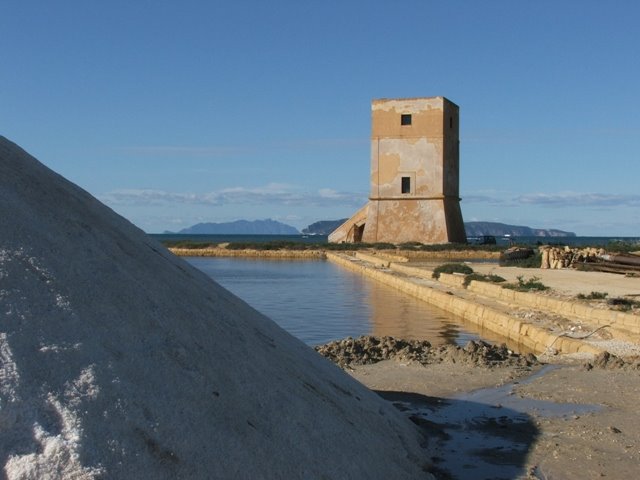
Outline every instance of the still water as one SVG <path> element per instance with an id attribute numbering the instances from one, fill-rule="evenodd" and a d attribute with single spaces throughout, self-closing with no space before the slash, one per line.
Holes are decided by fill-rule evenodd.
<path id="1" fill-rule="evenodd" d="M 463 345 L 470 340 L 480 338 L 469 326 L 462 327 L 452 315 L 426 303 L 324 260 L 275 260 L 271 259 L 190 257 L 186 260 L 307 344 L 314 345 L 351 336 L 370 334 L 381 336 L 387 335 L 408 339 L 427 339 L 433 344 L 453 343 Z"/>

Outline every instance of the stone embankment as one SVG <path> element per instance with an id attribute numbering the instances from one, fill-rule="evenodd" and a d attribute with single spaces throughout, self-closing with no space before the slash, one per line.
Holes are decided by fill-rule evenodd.
<path id="1" fill-rule="evenodd" d="M 401 262 L 397 263 L 375 253 L 358 252 L 354 255 L 327 253 L 327 258 L 340 264 L 428 302 L 460 317 L 464 320 L 509 340 L 524 350 L 532 351 L 538 354 L 571 354 L 598 355 L 616 346 L 613 341 L 638 343 L 640 336 L 640 320 L 638 316 L 616 311 L 597 309 L 579 302 L 526 292 L 521 292 L 505 289 L 499 285 L 473 280 L 467 286 L 463 275 L 441 274 L 438 280 L 431 278 L 432 271 L 427 268 Z M 594 335 L 606 329 L 607 335 Z"/>
<path id="2" fill-rule="evenodd" d="M 321 250 L 268 250 L 246 249 L 229 249 L 221 247 L 215 247 L 211 248 L 197 248 L 193 249 L 181 248 L 168 248 L 171 252 L 180 257 L 248 257 L 263 258 L 286 259 L 322 259 L 326 258 L 325 252 Z"/>

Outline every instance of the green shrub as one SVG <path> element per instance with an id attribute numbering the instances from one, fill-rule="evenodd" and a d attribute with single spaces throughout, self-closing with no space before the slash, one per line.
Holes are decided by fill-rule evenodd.
<path id="1" fill-rule="evenodd" d="M 326 250 L 339 251 L 355 251 L 363 249 L 367 249 L 372 248 L 372 245 L 367 243 L 348 243 L 332 243 L 322 244 L 321 247 Z"/>
<path id="2" fill-rule="evenodd" d="M 477 273 L 466 274 L 463 285 L 466 287 L 473 281 L 477 281 L 495 283 L 501 283 L 507 281 L 504 278 L 494 274 L 488 274 L 488 275 Z"/>
<path id="3" fill-rule="evenodd" d="M 605 247 L 606 252 L 614 253 L 627 253 L 635 251 L 640 250 L 640 242 L 628 241 L 619 240 L 609 241 Z"/>
<path id="4" fill-rule="evenodd" d="M 441 273 L 459 273 L 467 275 L 473 273 L 473 269 L 466 264 L 456 263 L 448 263 L 439 266 L 435 268 L 432 274 L 432 278 L 438 279 Z"/>
<path id="5" fill-rule="evenodd" d="M 174 241 L 166 240 L 161 242 L 165 247 L 169 248 L 192 249 L 201 249 L 215 247 L 218 245 L 210 242 L 199 242 L 186 240 L 182 240 Z"/>
<path id="6" fill-rule="evenodd" d="M 583 300 L 598 300 L 605 299 L 608 295 L 609 294 L 605 292 L 601 292 L 593 291 L 590 294 L 586 295 L 582 294 L 578 294 L 576 298 Z"/>
<path id="7" fill-rule="evenodd" d="M 612 306 L 617 307 L 618 310 L 625 311 L 630 311 L 633 307 L 637 308 L 640 307 L 640 302 L 624 298 L 618 297 L 609 299 L 607 303 Z"/>
<path id="8" fill-rule="evenodd" d="M 526 280 L 524 280 L 523 276 L 517 276 L 518 284 L 507 284 L 502 287 L 518 291 L 526 292 L 527 291 L 544 291 L 550 289 L 542 283 L 538 277 L 532 277 Z"/>
<path id="9" fill-rule="evenodd" d="M 416 251 L 421 249 L 424 245 L 422 243 L 418 242 L 406 242 L 398 245 L 398 248 L 402 250 Z"/>
<path id="10" fill-rule="evenodd" d="M 492 252 L 505 250 L 505 246 L 493 245 L 472 245 L 464 243 L 449 243 L 447 244 L 423 244 L 416 248 L 420 249 L 418 250 L 435 252 L 448 251 L 487 251 Z"/>
<path id="11" fill-rule="evenodd" d="M 380 243 L 374 243 L 371 247 L 377 250 L 395 250 L 396 248 L 395 244 L 382 242 L 378 242 Z"/>
<path id="12" fill-rule="evenodd" d="M 230 250 L 242 250 L 246 249 L 257 250 L 303 250 L 319 248 L 319 245 L 300 242 L 284 241 L 271 241 L 269 242 L 237 242 L 229 243 L 226 248 Z"/>

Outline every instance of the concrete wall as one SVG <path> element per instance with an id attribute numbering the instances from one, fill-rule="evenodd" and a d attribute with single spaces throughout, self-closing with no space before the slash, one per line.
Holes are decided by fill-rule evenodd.
<path id="1" fill-rule="evenodd" d="M 509 339 L 527 349 L 537 353 L 543 353 L 552 348 L 562 353 L 579 353 L 600 354 L 603 350 L 575 339 L 555 335 L 536 326 L 525 322 L 499 311 L 471 301 L 409 280 L 400 276 L 394 275 L 388 271 L 373 267 L 364 263 L 358 263 L 348 256 L 328 252 L 326 258 L 345 267 L 363 274 L 430 303 L 484 329 Z M 461 281 L 458 276 L 453 275 L 444 280 L 453 286 Z M 393 265 L 394 269 L 403 270 L 410 267 Z"/>

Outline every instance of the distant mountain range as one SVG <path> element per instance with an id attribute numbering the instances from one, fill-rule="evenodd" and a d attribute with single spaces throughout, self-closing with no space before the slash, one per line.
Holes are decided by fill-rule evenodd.
<path id="1" fill-rule="evenodd" d="M 484 235 L 503 236 L 508 235 L 518 237 L 529 236 L 552 237 L 573 237 L 576 233 L 563 231 L 555 229 L 545 229 L 533 228 L 525 226 L 517 226 L 494 222 L 465 222 L 465 229 L 468 237 Z M 319 221 L 312 224 L 302 230 L 302 234 L 311 234 L 328 235 L 348 219 L 344 219 Z"/>
<path id="2" fill-rule="evenodd" d="M 270 219 L 253 221 L 241 220 L 224 223 L 199 223 L 174 233 L 183 234 L 237 234 L 260 235 L 295 235 L 300 233 L 295 227 Z M 536 236 L 545 237 L 573 237 L 576 233 L 553 229 L 543 229 L 511 225 L 494 222 L 465 222 L 466 236 L 471 237 L 483 235 L 524 237 Z M 321 235 L 328 235 L 348 219 L 326 220 L 315 222 L 302 230 L 302 234 Z"/>
<path id="3" fill-rule="evenodd" d="M 266 235 L 295 235 L 300 233 L 295 227 L 270 219 L 252 221 L 240 220 L 224 223 L 199 223 L 190 227 L 181 230 L 174 233 L 183 234 L 231 234 Z M 169 234 L 175 232 L 165 232 Z"/>
<path id="4" fill-rule="evenodd" d="M 517 226 L 494 222 L 465 222 L 465 229 L 468 237 L 473 236 L 485 235 L 502 236 L 508 235 L 518 237 L 575 237 L 576 233 L 553 229 L 549 229 L 533 228 L 525 226 Z"/>

